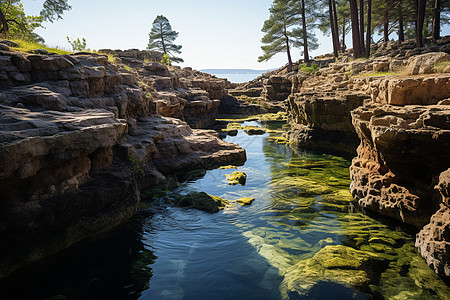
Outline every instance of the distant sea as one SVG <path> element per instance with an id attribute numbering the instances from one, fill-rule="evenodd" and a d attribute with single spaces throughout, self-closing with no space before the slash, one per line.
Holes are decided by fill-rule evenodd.
<path id="1" fill-rule="evenodd" d="M 233 83 L 241 83 L 250 81 L 256 78 L 266 72 L 270 71 L 275 69 L 263 70 L 241 69 L 203 69 L 199 71 L 214 75 L 220 78 L 225 78 L 229 81 Z"/>

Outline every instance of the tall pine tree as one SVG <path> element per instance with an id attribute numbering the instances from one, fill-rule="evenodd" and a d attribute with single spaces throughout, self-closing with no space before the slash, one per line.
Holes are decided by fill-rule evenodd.
<path id="1" fill-rule="evenodd" d="M 261 41 L 265 45 L 261 46 L 264 54 L 258 58 L 258 62 L 270 60 L 275 54 L 285 52 L 287 53 L 288 63 L 292 70 L 292 65 L 291 48 L 302 48 L 301 53 L 304 53 L 304 61 L 309 61 L 309 50 L 318 49 L 317 40 L 312 32 L 307 31 L 308 25 L 308 21 L 307 17 L 308 11 L 304 0 L 274 0 L 273 4 L 269 10 L 270 14 L 269 19 L 265 21 L 262 30 L 265 34 Z"/>
<path id="2" fill-rule="evenodd" d="M 168 19 L 162 15 L 158 15 L 153 23 L 151 31 L 149 34 L 149 43 L 146 49 L 159 51 L 164 54 L 169 55 L 171 61 L 178 63 L 183 62 L 185 61 L 181 58 L 174 56 L 173 53 L 180 54 L 182 46 L 174 44 L 175 39 L 178 37 L 179 33 L 173 30 L 170 24 Z"/>

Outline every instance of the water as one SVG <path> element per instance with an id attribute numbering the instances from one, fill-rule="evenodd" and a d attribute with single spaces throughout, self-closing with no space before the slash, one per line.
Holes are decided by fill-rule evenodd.
<path id="1" fill-rule="evenodd" d="M 48 259 L 19 272 L 0 283 L 0 299 L 143 299 L 394 299 L 449 299 L 450 290 L 428 267 L 414 249 L 413 235 L 395 225 L 387 225 L 352 210 L 349 204 L 351 197 L 348 191 L 349 181 L 348 167 L 351 161 L 343 157 L 295 150 L 272 141 L 270 137 L 279 135 L 280 125 L 262 125 L 257 122 L 246 122 L 242 125 L 265 126 L 275 131 L 259 136 L 249 136 L 241 130 L 236 137 L 227 137 L 228 141 L 237 143 L 247 150 L 248 162 L 237 169 L 248 174 L 246 185 L 229 186 L 224 177 L 235 170 L 212 170 L 199 177 L 192 177 L 173 192 L 203 191 L 232 201 L 245 196 L 257 198 L 252 205 L 243 207 L 235 203 L 215 215 L 196 210 L 172 207 L 157 200 L 153 205 L 144 202 L 140 213 L 130 221 L 97 238 L 82 242 Z"/>

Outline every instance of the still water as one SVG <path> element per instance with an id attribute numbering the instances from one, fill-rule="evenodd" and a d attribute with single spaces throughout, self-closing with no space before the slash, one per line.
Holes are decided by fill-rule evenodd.
<path id="1" fill-rule="evenodd" d="M 450 290 L 428 267 L 414 249 L 413 233 L 392 224 L 387 225 L 355 211 L 350 207 L 348 159 L 333 155 L 294 150 L 273 140 L 282 124 L 263 124 L 259 122 L 246 122 L 242 125 L 256 125 L 274 130 L 263 135 L 249 136 L 241 129 L 236 137 L 227 136 L 226 140 L 240 145 L 247 150 L 247 162 L 236 170 L 247 173 L 247 184 L 232 186 L 227 184 L 225 174 L 233 173 L 234 169 L 218 169 L 188 178 L 173 193 L 186 193 L 190 191 L 202 191 L 231 200 L 232 204 L 215 215 L 196 210 L 173 207 L 160 200 L 142 204 L 142 209 L 132 220 L 97 238 L 83 242 L 21 272 L 0 283 L 0 299 L 277 299 L 449 299 Z M 242 206 L 232 201 L 244 196 L 256 198 L 251 206 Z"/>

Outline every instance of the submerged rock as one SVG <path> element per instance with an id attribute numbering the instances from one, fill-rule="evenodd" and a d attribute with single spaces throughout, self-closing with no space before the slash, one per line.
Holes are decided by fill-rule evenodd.
<path id="1" fill-rule="evenodd" d="M 245 125 L 244 130 L 248 135 L 261 135 L 266 133 L 266 129 L 265 131 L 263 128 L 255 126 L 246 126 Z"/>
<path id="2" fill-rule="evenodd" d="M 213 213 L 217 212 L 222 209 L 229 204 L 229 201 L 220 197 L 210 195 L 204 192 L 194 192 L 184 195 L 172 195 L 175 205 L 182 207 L 186 207 L 195 208 L 207 212 Z"/>
<path id="3" fill-rule="evenodd" d="M 236 185 L 238 184 L 245 185 L 247 177 L 246 173 L 238 171 L 236 171 L 231 174 L 226 174 L 225 176 L 228 181 L 228 184 L 231 185 Z"/>
<path id="4" fill-rule="evenodd" d="M 247 206 L 252 204 L 255 199 L 256 198 L 244 197 L 242 198 L 241 198 L 235 201 L 242 206 Z"/>

